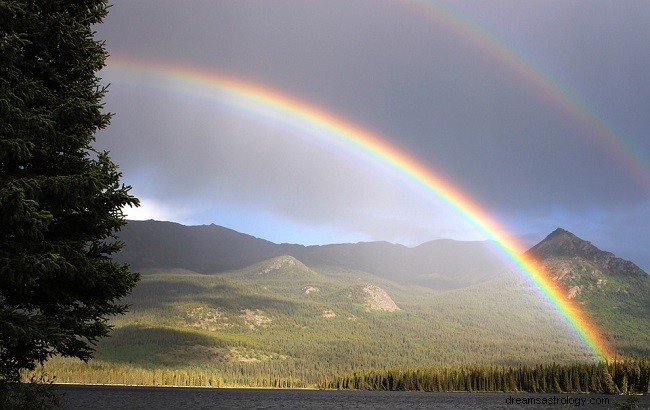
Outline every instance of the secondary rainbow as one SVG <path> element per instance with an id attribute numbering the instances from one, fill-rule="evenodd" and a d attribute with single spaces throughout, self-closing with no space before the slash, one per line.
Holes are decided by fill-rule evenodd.
<path id="1" fill-rule="evenodd" d="M 111 58 L 105 72 L 113 83 L 156 88 L 204 99 L 288 126 L 298 131 L 301 136 L 320 139 L 339 148 L 350 150 L 365 157 L 369 157 L 443 204 L 485 236 L 495 241 L 501 251 L 519 267 L 521 271 L 542 297 L 548 301 L 598 360 L 605 360 L 613 357 L 612 350 L 597 328 L 580 308 L 553 282 L 548 274 L 523 255 L 524 248 L 510 238 L 507 230 L 483 210 L 481 206 L 448 181 L 422 165 L 378 134 L 343 119 L 331 113 L 278 91 L 233 77 L 176 65 L 146 64 L 127 59 Z"/>
<path id="2" fill-rule="evenodd" d="M 422 17 L 426 18 L 462 39 L 468 44 L 500 64 L 511 74 L 520 81 L 525 88 L 533 92 L 536 96 L 558 112 L 572 124 L 585 139 L 599 147 L 621 169 L 639 185 L 646 193 L 650 195 L 650 163 L 639 155 L 639 151 L 631 147 L 622 133 L 615 131 L 615 127 L 608 123 L 589 106 L 588 102 L 570 91 L 568 87 L 552 77 L 528 58 L 493 35 L 465 16 L 440 2 L 429 0 L 409 0 L 400 3 Z"/>

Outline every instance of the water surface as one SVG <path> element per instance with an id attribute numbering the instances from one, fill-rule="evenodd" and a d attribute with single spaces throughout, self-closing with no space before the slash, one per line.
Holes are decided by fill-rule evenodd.
<path id="1" fill-rule="evenodd" d="M 616 403 L 623 403 L 627 398 L 623 396 L 564 394 L 457 393 L 399 392 L 364 391 L 228 389 L 152 387 L 97 386 L 59 385 L 58 390 L 63 394 L 69 410 L 85 409 L 145 409 L 149 410 L 184 409 L 345 409 L 477 409 L 557 409 L 570 408 L 603 409 L 613 408 Z M 641 409 L 650 409 L 650 396 L 642 396 L 637 403 Z M 521 400 L 535 400 L 538 404 L 521 405 Z M 602 401 L 609 400 L 609 405 L 597 405 L 589 402 Z M 563 399 L 565 404 L 541 404 Z M 519 398 L 520 404 L 514 403 Z"/>

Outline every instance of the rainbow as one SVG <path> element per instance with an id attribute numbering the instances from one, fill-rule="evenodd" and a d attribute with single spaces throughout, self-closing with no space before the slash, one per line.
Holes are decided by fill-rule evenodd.
<path id="1" fill-rule="evenodd" d="M 428 0 L 409 0 L 402 3 L 419 15 L 429 19 L 435 24 L 441 26 L 463 39 L 466 43 L 500 64 L 541 100 L 556 110 L 578 130 L 582 136 L 605 152 L 616 165 L 625 171 L 646 193 L 650 193 L 650 163 L 639 155 L 640 151 L 629 147 L 622 135 L 598 116 L 585 100 L 570 91 L 568 87 L 561 84 L 529 59 L 486 31 L 466 17 L 436 1 Z"/>
<path id="2" fill-rule="evenodd" d="M 489 239 L 494 240 L 500 251 L 516 264 L 526 278 L 543 298 L 548 301 L 598 361 L 614 358 L 610 346 L 583 310 L 566 295 L 563 289 L 553 282 L 549 274 L 524 255 L 524 247 L 512 239 L 507 230 L 483 210 L 477 203 L 448 181 L 422 165 L 378 134 L 363 128 L 319 108 L 277 91 L 233 77 L 186 67 L 158 64 L 149 65 L 126 59 L 112 58 L 103 73 L 108 73 L 111 81 L 121 84 L 154 87 L 209 100 L 230 107 L 285 125 L 313 138 L 319 138 L 342 149 L 347 149 L 373 159 L 400 176 L 429 196 L 431 195 Z"/>

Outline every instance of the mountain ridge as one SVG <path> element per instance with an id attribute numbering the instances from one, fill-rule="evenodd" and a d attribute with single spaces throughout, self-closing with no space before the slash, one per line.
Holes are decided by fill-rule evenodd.
<path id="1" fill-rule="evenodd" d="M 494 251 L 495 245 L 493 241 L 457 241 L 449 239 L 437 239 L 412 247 L 381 241 L 319 245 L 279 244 L 214 224 L 193 226 L 187 226 L 173 222 L 148 220 L 144 221 L 130 221 L 119 233 L 119 239 L 128 244 L 116 257 L 116 261 L 129 263 L 134 269 L 182 268 L 202 273 L 216 274 L 239 269 L 279 256 L 288 255 L 309 266 L 336 266 L 360 270 L 401 283 L 416 284 L 432 288 L 449 289 L 462 287 L 489 279 L 512 269 L 512 262 Z M 634 263 L 618 257 L 610 252 L 600 250 L 590 242 L 582 239 L 562 228 L 557 228 L 524 254 L 536 260 L 563 260 L 560 264 L 567 265 L 569 259 L 580 260 L 583 269 L 587 269 L 587 265 L 596 270 L 616 275 L 629 275 L 643 278 L 649 275 Z"/>
<path id="2" fill-rule="evenodd" d="M 150 221 L 130 221 L 119 233 L 119 239 L 127 244 L 124 250 L 116 256 L 116 260 L 128 263 L 135 269 L 183 268 L 202 273 L 220 273 L 243 268 L 277 256 L 290 255 L 309 266 L 337 266 L 360 270 L 401 283 L 419 284 L 427 287 L 444 289 L 457 288 L 480 282 L 500 274 L 509 269 L 508 263 L 492 251 L 493 243 L 489 241 L 457 241 L 446 239 L 433 240 L 411 248 L 383 241 L 320 245 L 278 244 L 217 225 L 187 226 L 172 222 Z"/>

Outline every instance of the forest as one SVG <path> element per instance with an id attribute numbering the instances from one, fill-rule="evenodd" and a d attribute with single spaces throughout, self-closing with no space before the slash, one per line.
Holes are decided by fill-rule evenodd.
<path id="1" fill-rule="evenodd" d="M 362 371 L 344 376 L 339 376 L 321 385 L 325 388 L 342 389 L 386 390 L 411 390 L 437 392 L 446 391 L 487 392 L 566 393 L 643 394 L 650 394 L 650 358 L 640 358 L 621 361 L 562 365 L 558 364 L 527 366 L 464 366 Z"/>
<path id="2" fill-rule="evenodd" d="M 285 366 L 271 365 L 234 367 L 217 369 L 199 368 L 136 368 L 126 365 L 116 365 L 94 361 L 88 364 L 79 362 L 71 363 L 55 359 L 48 367 L 49 371 L 56 375 L 56 382 L 68 383 L 129 385 L 225 387 L 307 388 L 443 392 L 516 392 L 541 393 L 650 394 L 650 358 L 633 358 L 612 362 L 510 366 L 478 365 L 435 366 L 368 370 L 361 370 L 309 382 L 307 375 L 313 375 L 313 369 L 302 369 L 296 374 L 292 373 L 296 368 L 289 362 Z"/>

